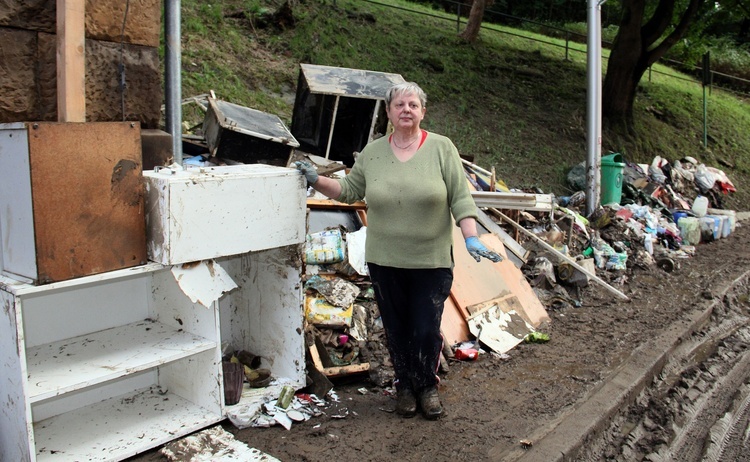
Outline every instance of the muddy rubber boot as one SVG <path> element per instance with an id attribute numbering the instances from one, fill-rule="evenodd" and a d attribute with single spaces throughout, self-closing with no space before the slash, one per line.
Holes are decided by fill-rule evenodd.
<path id="1" fill-rule="evenodd" d="M 398 390 L 397 394 L 397 398 L 396 413 L 404 417 L 413 417 L 416 413 L 417 401 L 415 396 L 412 390 L 407 388 L 408 389 Z"/>
<path id="2" fill-rule="evenodd" d="M 438 419 L 443 413 L 443 408 L 439 399 L 437 387 L 429 387 L 422 392 L 420 396 L 420 406 L 423 414 L 426 419 L 433 420 Z"/>

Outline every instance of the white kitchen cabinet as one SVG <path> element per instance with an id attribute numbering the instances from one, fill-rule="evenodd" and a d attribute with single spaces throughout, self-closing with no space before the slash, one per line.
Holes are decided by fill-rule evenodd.
<path id="1" fill-rule="evenodd" d="M 0 276 L 0 299 L 2 303 L 2 323 L 0 327 L 0 362 L 4 371 L 0 388 L 0 459 L 11 461 L 77 460 L 81 461 L 120 460 L 223 420 L 223 397 L 218 303 L 208 308 L 192 303 L 180 289 L 169 269 L 156 263 L 42 286 L 33 286 Z"/>
<path id="2" fill-rule="evenodd" d="M 216 258 L 305 242 L 306 201 L 304 178 L 296 169 L 257 164 L 241 165 L 148 171 L 143 172 L 146 188 L 146 224 L 148 259 L 164 264 L 175 264 Z"/>

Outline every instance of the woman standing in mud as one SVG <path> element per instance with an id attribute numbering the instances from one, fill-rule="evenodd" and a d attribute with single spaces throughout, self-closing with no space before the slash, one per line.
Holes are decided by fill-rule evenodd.
<path id="1" fill-rule="evenodd" d="M 439 378 L 436 374 L 442 345 L 440 326 L 444 303 L 449 294 L 453 279 L 452 228 L 455 222 L 461 229 L 468 252 L 479 262 L 481 256 L 497 262 L 500 255 L 490 251 L 477 239 L 476 206 L 471 196 L 457 149 L 447 137 L 421 129 L 420 124 L 426 113 L 426 95 L 416 83 L 410 82 L 391 86 L 385 97 L 387 115 L 394 129 L 392 134 L 369 143 L 361 152 L 349 174 L 342 179 L 319 177 L 313 166 L 306 162 L 297 162 L 297 167 L 305 176 L 309 185 L 326 196 L 348 204 L 365 198 L 368 206 L 368 224 L 365 255 L 387 339 L 389 353 L 394 367 L 397 402 L 396 412 L 405 417 L 415 416 L 418 406 L 426 419 L 436 419 L 444 413 L 438 394 Z"/>

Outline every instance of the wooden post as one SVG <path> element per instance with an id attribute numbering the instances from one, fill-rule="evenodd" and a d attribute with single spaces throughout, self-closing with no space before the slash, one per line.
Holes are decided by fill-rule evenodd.
<path id="1" fill-rule="evenodd" d="M 57 88 L 58 122 L 85 122 L 85 0 L 56 0 L 57 16 Z"/>

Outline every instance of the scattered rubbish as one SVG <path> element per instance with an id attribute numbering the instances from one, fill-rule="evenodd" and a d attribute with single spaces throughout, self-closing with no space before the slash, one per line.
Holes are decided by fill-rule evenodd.
<path id="1" fill-rule="evenodd" d="M 531 332 L 524 337 L 524 343 L 544 343 L 549 342 L 550 338 L 548 334 L 539 332 Z"/>
<path id="2" fill-rule="evenodd" d="M 323 296 L 316 294 L 307 294 L 305 297 L 305 312 L 307 321 L 312 324 L 322 326 L 347 326 L 351 325 L 353 313 L 353 305 L 343 306 L 337 306 L 333 305 Z"/>
<path id="3" fill-rule="evenodd" d="M 244 370 L 242 364 L 223 361 L 222 365 L 224 388 L 224 400 L 226 405 L 235 405 L 240 401 L 244 379 Z"/>
<path id="4" fill-rule="evenodd" d="M 479 356 L 479 351 L 473 348 L 459 348 L 454 351 L 454 355 L 455 359 L 472 361 L 477 359 Z"/>
<path id="5" fill-rule="evenodd" d="M 341 278 L 335 277 L 327 277 L 316 275 L 309 278 L 305 284 L 305 288 L 315 289 L 320 294 L 332 305 L 339 307 L 350 307 L 354 302 L 360 291 L 359 287 Z"/>
<path id="6" fill-rule="evenodd" d="M 277 402 L 277 406 L 283 409 L 287 409 L 290 404 L 294 394 L 294 390 L 291 386 L 285 385 L 282 389 Z"/>
<path id="7" fill-rule="evenodd" d="M 343 243 L 342 235 L 340 229 L 333 229 L 306 235 L 305 258 L 305 263 L 314 265 L 327 264 L 341 262 L 345 260 L 345 249 Z"/>
<path id="8" fill-rule="evenodd" d="M 531 440 L 525 439 L 523 439 L 519 441 L 520 444 L 523 449 L 529 449 L 531 448 L 533 444 Z"/>

